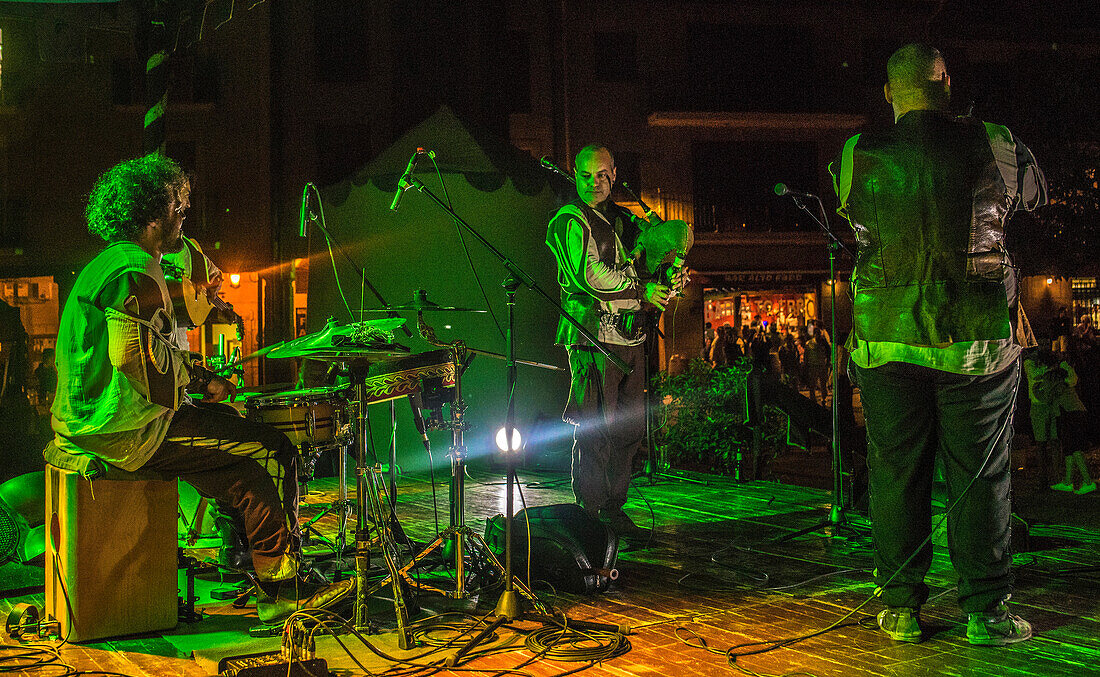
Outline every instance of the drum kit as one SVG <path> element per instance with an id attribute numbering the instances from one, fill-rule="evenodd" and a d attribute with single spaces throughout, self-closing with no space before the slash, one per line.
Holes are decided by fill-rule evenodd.
<path id="1" fill-rule="evenodd" d="M 367 628 L 367 599 L 386 586 L 392 586 L 400 647 L 412 647 L 405 601 L 406 589 L 411 586 L 459 599 L 466 596 L 466 555 L 481 555 L 480 562 L 504 574 L 504 570 L 481 536 L 465 525 L 463 509 L 466 449 L 463 440 L 466 406 L 461 390 L 462 373 L 472 353 L 496 355 L 487 351 L 469 349 L 462 340 L 442 342 L 424 318 L 424 312 L 486 312 L 477 309 L 439 306 L 427 300 L 424 290 L 417 290 L 413 303 L 364 313 L 416 313 L 419 335 L 439 349 L 415 354 L 393 340 L 393 331 L 406 323 L 403 317 L 369 319 L 342 325 L 330 319 L 323 330 L 263 349 L 244 359 L 260 357 L 316 360 L 330 364 L 329 373 L 342 375 L 347 384 L 251 395 L 244 399 L 246 418 L 264 422 L 286 434 L 300 450 L 301 481 L 312 480 L 317 459 L 326 453 L 336 453 L 339 498 L 304 527 L 307 531 L 323 514 L 336 513 L 339 517 L 335 547 L 337 576 L 344 570 L 349 518 L 355 514 L 354 555 L 357 582 L 354 623 L 357 630 Z M 419 433 L 428 449 L 427 429 L 451 431 L 451 524 L 435 540 L 403 565 L 395 543 L 404 539 L 393 501 L 395 494 L 396 442 L 391 442 L 388 487 L 369 434 L 368 405 L 385 402 L 392 402 L 409 396 Z M 434 550 L 453 546 L 455 590 L 441 590 L 416 581 L 409 572 Z M 389 573 L 379 581 L 367 584 L 370 548 L 380 548 Z M 354 502 L 350 500 L 346 465 L 349 452 L 353 458 L 356 487 Z M 541 606 L 531 592 L 521 586 L 521 591 L 532 603 Z M 427 423 L 422 419 L 421 406 L 429 412 Z M 561 367 L 529 363 L 555 369 Z"/>

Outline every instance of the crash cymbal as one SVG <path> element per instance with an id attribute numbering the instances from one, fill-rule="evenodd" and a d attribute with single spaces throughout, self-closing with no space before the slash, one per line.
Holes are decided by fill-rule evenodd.
<path id="1" fill-rule="evenodd" d="M 483 313 L 487 310 L 459 307 L 442 306 L 427 299 L 426 290 L 419 289 L 414 291 L 412 303 L 399 305 L 381 309 L 366 309 L 358 311 L 364 314 L 383 314 L 393 312 L 469 312 Z"/>
<path id="2" fill-rule="evenodd" d="M 303 358 L 323 360 L 366 359 L 385 359 L 410 353 L 407 347 L 393 342 L 392 330 L 404 324 L 405 318 L 381 318 L 342 325 L 330 319 L 324 329 L 259 351 L 274 359 L 291 358 Z"/>

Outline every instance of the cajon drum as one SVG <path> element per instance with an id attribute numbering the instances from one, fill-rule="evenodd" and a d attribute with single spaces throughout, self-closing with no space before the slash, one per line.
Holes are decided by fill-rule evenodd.
<path id="1" fill-rule="evenodd" d="M 177 586 L 177 481 L 152 480 L 84 479 L 79 473 L 46 464 L 46 522 L 48 530 L 45 575 L 46 613 L 60 621 L 61 636 L 73 642 L 174 628 L 178 617 Z"/>

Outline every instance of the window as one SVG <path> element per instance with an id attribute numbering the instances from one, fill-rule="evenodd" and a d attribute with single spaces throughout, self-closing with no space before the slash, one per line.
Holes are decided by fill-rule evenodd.
<path id="1" fill-rule="evenodd" d="M 353 83 L 366 81 L 369 63 L 369 49 L 368 10 L 371 4 L 360 0 L 317 0 L 314 4 L 314 42 L 317 74 L 320 81 L 334 83 Z M 395 49 L 401 49 L 399 44 Z"/>
<path id="2" fill-rule="evenodd" d="M 636 34 L 632 32 L 596 32 L 594 38 L 595 76 L 598 81 L 607 82 L 629 82 L 635 80 L 638 74 L 636 40 Z"/>
<path id="3" fill-rule="evenodd" d="M 783 182 L 796 189 L 816 191 L 818 178 L 817 148 L 813 143 L 787 142 L 700 142 L 692 145 L 695 227 L 701 231 L 735 230 L 768 231 L 810 230 L 818 228 L 787 198 L 778 198 L 773 191 L 774 184 Z"/>
<path id="4" fill-rule="evenodd" d="M 137 94 L 140 90 L 140 82 L 137 75 L 134 60 L 130 58 L 111 60 L 111 100 L 114 105 L 125 106 L 138 103 Z"/>
<path id="5" fill-rule="evenodd" d="M 687 100 L 681 104 L 685 109 L 769 112 L 811 110 L 818 95 L 823 95 L 828 86 L 820 76 L 811 33 L 804 27 L 781 25 L 747 25 L 698 23 L 689 25 L 687 31 L 687 71 L 682 79 Z"/>

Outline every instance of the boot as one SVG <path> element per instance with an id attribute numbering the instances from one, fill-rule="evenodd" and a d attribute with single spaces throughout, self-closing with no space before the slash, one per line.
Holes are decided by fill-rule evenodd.
<path id="1" fill-rule="evenodd" d="M 218 565 L 239 570 L 247 570 L 252 568 L 252 553 L 246 537 L 243 522 L 239 516 L 232 516 L 220 515 L 214 519 L 221 542 L 218 554 Z"/>
<path id="2" fill-rule="evenodd" d="M 355 578 L 333 583 L 313 583 L 297 577 L 288 580 L 271 582 L 260 582 L 257 598 L 257 613 L 261 621 L 267 624 L 273 624 L 285 619 L 296 611 L 311 609 L 323 609 L 334 605 L 349 596 L 355 585 Z"/>

